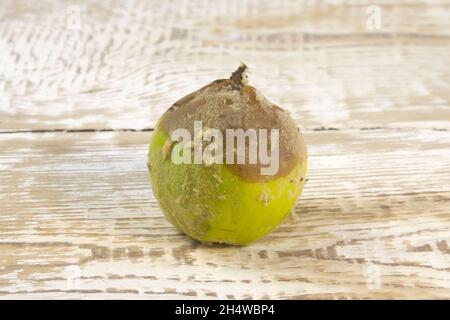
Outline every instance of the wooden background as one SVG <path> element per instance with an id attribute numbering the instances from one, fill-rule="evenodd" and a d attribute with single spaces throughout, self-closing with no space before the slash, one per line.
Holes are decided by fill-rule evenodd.
<path id="1" fill-rule="evenodd" d="M 258 299 L 275 298 L 450 298 L 450 1 L 274 1 L 238 0 L 202 1 L 47 1 L 1 0 L 0 13 L 0 298 L 190 298 Z M 293 215 L 278 230 L 250 246 L 238 247 L 201 245 L 178 233 L 164 218 L 152 194 L 146 168 L 147 147 L 153 125 L 161 113 L 182 96 L 215 79 L 227 77 L 242 60 L 250 67 L 250 81 L 271 101 L 289 110 L 304 132 L 309 152 L 309 181 Z"/>

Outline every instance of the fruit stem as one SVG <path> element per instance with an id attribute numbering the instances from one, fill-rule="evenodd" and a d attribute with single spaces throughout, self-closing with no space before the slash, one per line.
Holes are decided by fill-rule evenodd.
<path id="1" fill-rule="evenodd" d="M 245 64 L 241 62 L 241 63 L 237 70 L 232 73 L 230 78 L 237 87 L 239 88 L 242 86 L 247 84 L 247 78 L 246 71 L 248 68 Z"/>

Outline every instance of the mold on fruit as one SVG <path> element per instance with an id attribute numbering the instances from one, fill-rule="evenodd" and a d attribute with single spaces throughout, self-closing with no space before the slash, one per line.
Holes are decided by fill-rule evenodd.
<path id="1" fill-rule="evenodd" d="M 174 103 L 158 120 L 150 144 L 148 163 L 153 192 L 167 219 L 179 230 L 191 237 L 205 243 L 225 243 L 239 245 L 247 244 L 260 238 L 276 228 L 291 211 L 306 182 L 306 169 L 307 153 L 303 137 L 289 113 L 272 103 L 247 82 L 246 66 L 242 64 L 229 78 L 216 80 Z M 193 140 L 184 141 L 186 135 Z M 244 134 L 241 140 L 239 134 Z"/>

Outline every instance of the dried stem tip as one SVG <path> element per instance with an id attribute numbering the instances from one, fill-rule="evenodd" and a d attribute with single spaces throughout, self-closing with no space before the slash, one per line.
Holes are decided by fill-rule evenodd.
<path id="1" fill-rule="evenodd" d="M 242 61 L 238 69 L 231 74 L 230 80 L 232 80 L 235 85 L 239 88 L 247 84 L 247 76 L 246 72 L 248 68 Z"/>

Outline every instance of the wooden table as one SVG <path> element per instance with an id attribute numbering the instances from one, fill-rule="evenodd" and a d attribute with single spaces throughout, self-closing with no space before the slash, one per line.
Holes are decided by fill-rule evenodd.
<path id="1" fill-rule="evenodd" d="M 258 1 L 254 0 L 188 1 L 44 1 L 33 4 L 24 0 L 1 0 L 0 17 L 0 297 L 8 299 L 27 298 L 127 298 L 251 299 L 286 298 L 450 298 L 450 3 L 446 1 Z M 291 219 L 268 236 L 246 247 L 204 246 L 178 233 L 164 218 L 151 192 L 146 166 L 147 146 L 156 118 L 177 99 L 217 78 L 228 77 L 241 60 L 251 67 L 250 80 L 268 99 L 289 110 L 304 132 L 309 152 L 309 181 Z"/>

